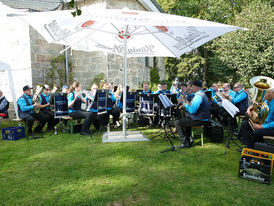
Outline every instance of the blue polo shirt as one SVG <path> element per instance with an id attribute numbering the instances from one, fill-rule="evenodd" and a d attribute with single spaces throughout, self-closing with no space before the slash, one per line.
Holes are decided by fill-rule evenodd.
<path id="1" fill-rule="evenodd" d="M 267 104 L 269 108 L 269 112 L 265 122 L 263 123 L 262 127 L 265 128 L 274 128 L 274 100 L 273 98 L 270 102 L 266 100 L 265 101 Z"/>
<path id="2" fill-rule="evenodd" d="M 31 115 L 33 112 L 32 98 L 34 97 L 30 96 L 29 96 L 25 94 L 22 94 L 27 98 L 28 102 L 29 100 L 30 106 L 27 106 L 27 103 L 23 97 L 20 97 L 18 100 L 18 105 L 19 105 L 22 112 L 30 111 Z"/>

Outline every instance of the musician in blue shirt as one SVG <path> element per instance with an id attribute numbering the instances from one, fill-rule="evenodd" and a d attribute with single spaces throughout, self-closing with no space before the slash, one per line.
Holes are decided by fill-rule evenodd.
<path id="1" fill-rule="evenodd" d="M 58 119 L 55 119 L 54 117 L 54 113 L 52 110 L 51 112 L 49 100 L 50 98 L 50 87 L 48 85 L 44 85 L 43 87 L 43 91 L 41 95 L 40 96 L 40 105 L 41 103 L 39 115 L 44 119 L 47 119 L 47 123 L 48 125 L 47 129 L 48 131 L 52 130 L 57 123 L 58 123 Z"/>
<path id="2" fill-rule="evenodd" d="M 143 85 L 143 91 L 140 93 L 145 94 L 153 94 L 153 91 L 149 90 L 149 83 L 148 82 L 144 82 Z"/>
<path id="3" fill-rule="evenodd" d="M 176 130 L 177 130 L 180 140 L 181 144 L 180 147 L 183 148 L 189 148 L 193 141 L 191 137 L 191 127 L 194 126 L 204 125 L 204 124 L 208 123 L 209 119 L 210 119 L 209 106 L 209 101 L 207 97 L 203 91 L 202 90 L 202 82 L 198 80 L 194 80 L 192 83 L 192 90 L 195 94 L 194 98 L 193 99 L 189 104 L 184 101 L 183 103 L 183 107 L 186 111 L 186 117 L 175 121 Z"/>
<path id="4" fill-rule="evenodd" d="M 239 113 L 236 115 L 244 115 L 247 110 L 248 106 L 248 96 L 246 92 L 245 92 L 242 84 L 238 82 L 236 84 L 235 82 L 233 89 L 235 93 L 235 95 L 224 94 L 223 96 L 229 100 L 239 109 Z M 235 135 L 238 135 L 238 125 L 236 120 L 234 117 L 232 124 Z M 224 115 L 224 121 L 228 122 L 228 118 L 230 118 L 230 115 L 226 112 Z"/>
<path id="5" fill-rule="evenodd" d="M 85 119 L 81 129 L 80 135 L 91 135 L 91 133 L 89 129 L 94 119 L 94 113 L 92 112 L 82 111 L 81 106 L 82 102 L 86 104 L 87 102 L 87 97 L 84 97 L 81 90 L 81 84 L 78 82 L 74 82 L 70 89 L 70 92 L 67 97 L 68 100 L 69 116 L 74 118 L 75 119 Z"/>
<path id="6" fill-rule="evenodd" d="M 233 89 L 235 93 L 235 96 L 230 95 L 228 94 L 224 94 L 224 96 L 234 104 L 235 104 L 236 108 L 237 106 L 240 112 L 239 113 L 243 115 L 246 111 L 248 107 L 248 96 L 244 89 L 242 84 L 238 82 L 234 85 Z"/>
<path id="7" fill-rule="evenodd" d="M 38 120 L 39 122 L 37 126 L 35 127 L 34 132 L 39 133 L 41 132 L 43 128 L 47 121 L 48 120 L 40 117 L 42 116 L 38 114 L 40 113 L 34 113 L 33 109 L 36 108 L 40 108 L 41 104 L 38 102 L 33 103 L 32 100 L 33 99 L 32 92 L 32 86 L 28 85 L 27 85 L 23 87 L 23 93 L 24 93 L 17 101 L 18 108 L 18 112 L 19 118 L 24 120 L 26 123 L 28 131 L 28 135 L 32 136 L 33 135 L 32 128 L 33 125 L 35 120 Z"/>
<path id="8" fill-rule="evenodd" d="M 156 94 L 172 94 L 167 88 L 167 84 L 164 82 L 162 82 L 161 85 L 161 90 L 156 92 Z"/>
<path id="9" fill-rule="evenodd" d="M 269 108 L 269 111 L 266 119 L 262 125 L 258 124 L 253 124 L 254 130 L 251 127 L 248 121 L 248 118 L 245 118 L 242 122 L 240 130 L 240 137 L 242 144 L 248 146 L 246 147 L 253 148 L 256 141 L 257 142 L 264 142 L 263 136 L 274 136 L 274 88 L 272 88 L 267 91 L 265 95 L 265 101 Z M 254 109 L 251 105 L 247 110 L 247 115 L 250 115 L 250 112 Z"/>

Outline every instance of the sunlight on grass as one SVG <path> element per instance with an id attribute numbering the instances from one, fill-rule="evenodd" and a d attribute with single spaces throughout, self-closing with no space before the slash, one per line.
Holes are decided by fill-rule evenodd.
<path id="1" fill-rule="evenodd" d="M 188 149 L 183 149 L 181 153 L 175 152 L 159 153 L 171 146 L 166 140 L 159 138 L 145 142 L 113 143 L 102 143 L 102 134 L 95 133 L 90 137 L 77 134 L 69 135 L 65 134 L 51 135 L 46 135 L 44 139 L 11 141 L 0 141 L 0 161 L 1 165 L 0 172 L 0 200 L 3 205 L 102 205 L 112 206 L 129 205 L 164 205 L 243 205 L 271 205 L 274 201 L 272 193 L 273 185 L 265 185 L 240 179 L 238 175 L 238 168 L 240 153 L 230 150 L 224 156 L 224 144 L 215 144 L 206 140 L 203 148 L 200 144 L 200 139 L 195 140 L 195 147 Z M 156 130 L 143 131 L 150 137 L 151 132 Z M 179 144 L 177 139 L 174 144 Z"/>

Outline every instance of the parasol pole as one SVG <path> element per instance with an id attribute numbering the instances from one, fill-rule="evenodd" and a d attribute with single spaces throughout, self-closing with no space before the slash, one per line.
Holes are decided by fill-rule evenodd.
<path id="1" fill-rule="evenodd" d="M 123 87 L 124 85 L 123 92 L 123 135 L 125 139 L 126 137 L 126 115 L 127 117 L 126 110 L 126 96 L 127 90 L 126 92 L 127 84 L 127 53 L 127 25 L 126 25 L 124 30 L 125 30 L 123 35 L 124 41 L 124 52 L 123 59 L 124 75 L 124 80 Z"/>

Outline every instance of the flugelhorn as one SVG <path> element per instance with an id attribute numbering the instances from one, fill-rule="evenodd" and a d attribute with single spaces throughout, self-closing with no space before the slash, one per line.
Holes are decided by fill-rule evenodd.
<path id="1" fill-rule="evenodd" d="M 40 95 L 42 91 L 43 87 L 44 86 L 42 86 L 38 84 L 37 84 L 33 93 L 32 103 L 35 104 L 35 103 L 40 104 Z M 40 107 L 34 107 L 33 109 L 34 113 L 39 113 L 40 109 Z"/>
<path id="2" fill-rule="evenodd" d="M 250 83 L 255 89 L 255 94 L 253 98 L 253 104 L 252 102 L 253 109 L 250 113 L 250 120 L 254 123 L 258 124 L 262 124 L 265 120 L 267 117 L 269 110 L 269 109 L 268 105 L 264 102 L 266 91 L 274 87 L 274 80 L 268 77 L 262 76 L 256 76 L 250 79 Z"/>

